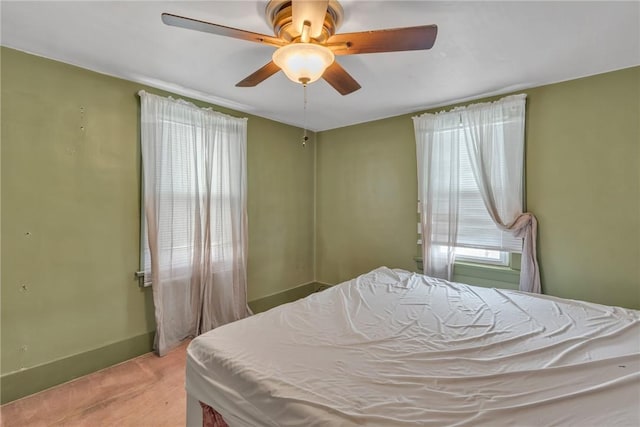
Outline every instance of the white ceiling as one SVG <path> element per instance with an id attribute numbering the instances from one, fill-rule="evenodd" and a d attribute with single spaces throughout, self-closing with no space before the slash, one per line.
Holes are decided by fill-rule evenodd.
<path id="1" fill-rule="evenodd" d="M 341 96 L 322 80 L 308 87 L 308 128 L 314 130 L 324 130 L 473 99 L 633 66 L 640 65 L 640 2 L 581 2 L 389 1 L 342 0 L 346 19 L 338 32 L 349 32 L 437 23 L 439 31 L 434 47 L 427 51 L 342 56 L 337 59 L 363 88 L 347 96 Z M 299 126 L 304 124 L 302 87 L 279 73 L 254 88 L 236 88 L 235 84 L 270 60 L 273 48 L 249 42 L 163 25 L 159 14 L 166 12 L 266 34 L 273 34 L 263 14 L 267 1 L 198 1 L 194 2 L 110 1 L 35 2 L 1 0 L 1 44 L 6 46 L 163 89 L 248 113 Z"/>

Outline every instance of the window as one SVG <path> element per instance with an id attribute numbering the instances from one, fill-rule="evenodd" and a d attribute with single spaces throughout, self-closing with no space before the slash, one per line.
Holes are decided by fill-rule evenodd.
<path id="1" fill-rule="evenodd" d="M 521 229 L 504 232 L 497 226 L 489 211 L 494 212 L 497 220 L 504 224 L 514 223 L 523 214 L 522 209 L 524 134 L 524 96 L 516 95 L 493 103 L 477 104 L 435 114 L 424 114 L 414 118 L 418 167 L 418 192 L 421 203 L 421 226 L 428 235 L 422 236 L 425 271 L 434 277 L 451 278 L 454 261 L 508 265 L 511 253 L 520 253 L 523 249 L 523 239 L 514 237 L 513 232 L 521 233 Z"/>
<path id="2" fill-rule="evenodd" d="M 455 258 L 471 257 L 484 262 L 497 262 L 505 259 L 505 255 L 494 252 L 522 252 L 522 265 L 519 289 L 528 292 L 540 293 L 540 280 L 535 250 L 537 223 L 533 213 L 523 211 L 525 114 L 526 94 L 507 96 L 492 103 L 480 103 L 435 114 L 427 113 L 413 118 L 415 131 L 418 169 L 418 192 L 421 209 L 420 217 L 424 243 L 422 247 L 425 274 L 451 280 Z M 494 223 L 510 230 L 505 234 Z M 512 236 L 522 236 L 523 240 Z"/>
<path id="3" fill-rule="evenodd" d="M 458 143 L 462 144 L 459 150 L 459 203 L 457 244 L 455 250 L 455 261 L 462 261 L 503 265 L 509 265 L 509 252 L 521 253 L 522 245 L 522 239 L 514 237 L 511 233 L 502 231 L 495 225 L 484 204 L 476 180 L 474 176 L 468 151 L 464 145 L 465 141 L 461 138 Z"/>
<path id="4" fill-rule="evenodd" d="M 214 270 L 223 270 L 227 268 L 224 261 L 233 258 L 227 255 L 233 250 L 234 242 L 232 234 L 231 214 L 229 210 L 219 210 L 216 215 L 200 215 L 211 206 L 234 205 L 238 197 L 230 194 L 230 163 L 221 159 L 228 155 L 224 147 L 210 152 L 205 149 L 207 132 L 200 126 L 193 123 L 185 123 L 164 119 L 163 123 L 166 129 L 171 129 L 168 136 L 175 142 L 164 146 L 167 151 L 157 158 L 162 167 L 158 169 L 166 172 L 157 181 L 156 192 L 159 202 L 159 232 L 158 241 L 159 259 L 164 260 L 163 265 L 171 267 L 171 276 L 178 278 L 190 274 L 194 256 L 198 256 L 198 252 L 193 249 L 201 243 L 194 236 L 198 229 L 204 229 L 206 225 L 196 223 L 198 217 L 210 222 L 209 226 L 215 239 L 210 245 L 210 257 L 214 262 Z M 141 214 L 141 270 L 144 274 L 144 286 L 150 286 L 152 281 L 152 272 L 144 200 L 143 196 Z M 210 160 L 207 165 L 215 165 L 216 171 L 212 174 L 201 171 L 206 167 L 204 162 L 193 160 L 206 158 Z"/>
<path id="5" fill-rule="evenodd" d="M 497 265 L 505 266 L 509 264 L 509 253 L 505 251 L 494 250 L 462 247 L 455 247 L 455 257 L 456 261 L 462 261 L 476 263 L 496 264 Z"/>
<path id="6" fill-rule="evenodd" d="M 443 143 L 448 145 L 455 149 L 440 158 L 441 167 L 445 167 L 455 156 L 455 161 L 458 166 L 455 178 L 458 184 L 457 242 L 454 251 L 456 261 L 501 265 L 508 266 L 510 252 L 519 253 L 522 249 L 522 239 L 516 238 L 510 233 L 502 231 L 495 225 L 485 206 L 473 172 L 471 163 L 465 141 L 460 135 L 464 135 L 464 127 L 460 125 L 454 128 L 442 130 L 439 135 Z M 446 245 L 450 226 L 449 222 L 448 205 L 439 203 L 440 210 L 433 212 L 433 243 Z M 449 198 L 450 184 L 449 179 L 438 182 L 433 190 L 439 200 Z"/>

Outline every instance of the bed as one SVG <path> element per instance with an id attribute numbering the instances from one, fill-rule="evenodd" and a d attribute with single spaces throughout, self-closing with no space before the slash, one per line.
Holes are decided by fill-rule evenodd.
<path id="1" fill-rule="evenodd" d="M 409 426 L 477 426 L 526 425 L 640 426 L 640 311 L 507 290 L 482 288 L 436 279 L 402 270 L 382 267 L 329 289 L 216 329 L 193 340 L 188 347 L 186 381 L 189 426 L 203 426 L 203 406 L 210 414 L 204 418 L 209 425 L 250 426 Z"/>

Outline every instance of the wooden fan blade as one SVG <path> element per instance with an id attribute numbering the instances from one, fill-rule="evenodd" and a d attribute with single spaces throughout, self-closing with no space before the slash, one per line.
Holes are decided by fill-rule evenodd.
<path id="1" fill-rule="evenodd" d="M 347 95 L 361 88 L 360 84 L 339 64 L 335 60 L 333 64 L 326 69 L 322 77 L 326 81 L 342 95 Z"/>
<path id="2" fill-rule="evenodd" d="M 328 39 L 327 44 L 331 48 L 335 55 L 345 55 L 401 51 L 422 50 L 429 49 L 434 45 L 437 34 L 437 25 L 426 25 L 422 26 L 380 30 L 352 33 L 336 34 Z"/>
<path id="3" fill-rule="evenodd" d="M 310 23 L 310 36 L 313 38 L 318 38 L 321 34 L 329 1 L 330 0 L 292 0 L 292 24 L 294 29 L 299 33 L 301 33 L 304 22 L 307 21 Z"/>
<path id="4" fill-rule="evenodd" d="M 251 32 L 224 26 L 194 19 L 175 15 L 167 13 L 162 13 L 162 21 L 167 25 L 193 30 L 244 40 L 250 41 L 273 46 L 279 47 L 288 43 L 284 40 L 270 36 Z"/>
<path id="5" fill-rule="evenodd" d="M 279 71 L 281 69 L 272 61 L 271 61 L 241 81 L 236 84 L 236 87 L 253 87 L 260 83 Z"/>

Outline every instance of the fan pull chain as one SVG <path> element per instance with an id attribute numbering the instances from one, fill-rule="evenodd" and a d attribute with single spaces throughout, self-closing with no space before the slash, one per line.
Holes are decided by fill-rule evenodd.
<path id="1" fill-rule="evenodd" d="M 303 119 L 304 129 L 302 141 L 302 146 L 305 147 L 308 140 L 307 129 L 307 84 L 303 84 L 303 93 L 304 99 L 303 112 L 304 116 Z"/>

